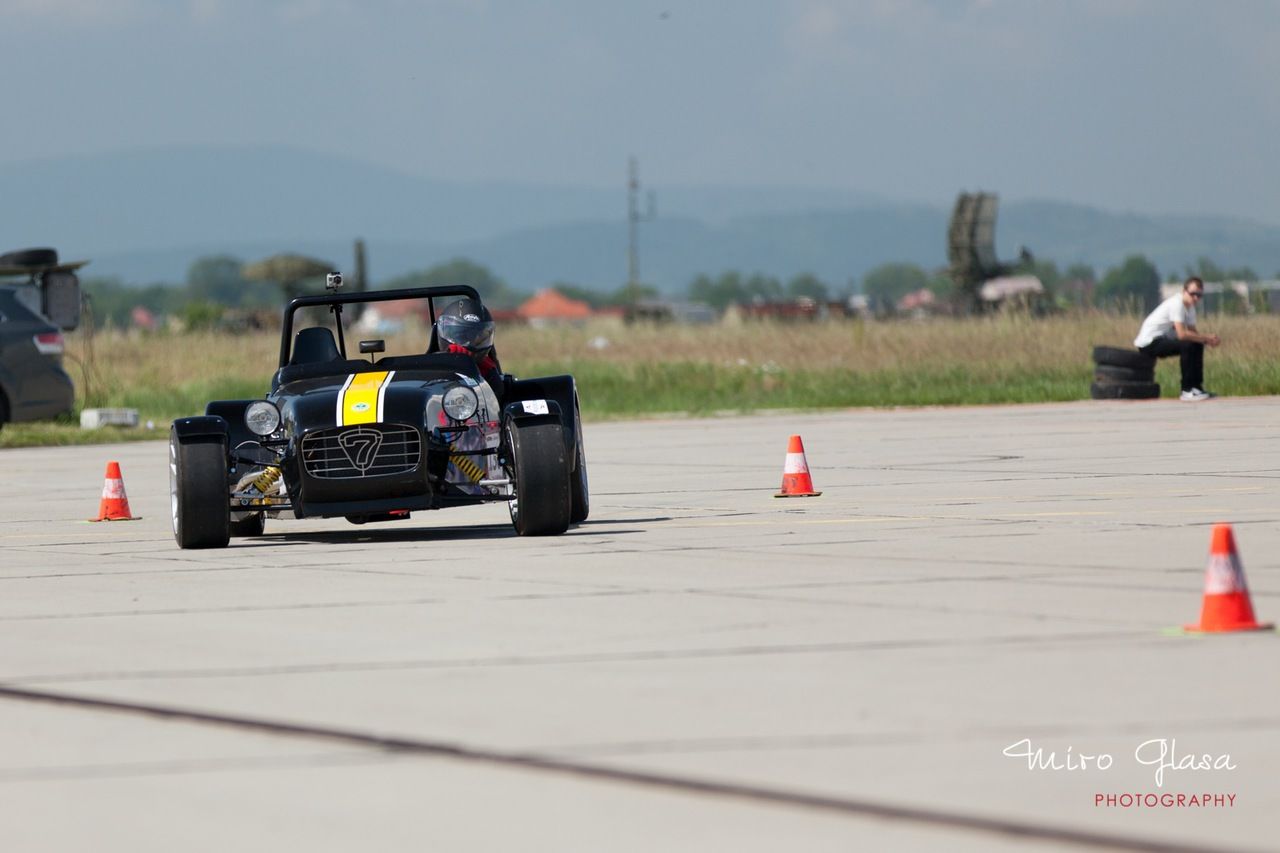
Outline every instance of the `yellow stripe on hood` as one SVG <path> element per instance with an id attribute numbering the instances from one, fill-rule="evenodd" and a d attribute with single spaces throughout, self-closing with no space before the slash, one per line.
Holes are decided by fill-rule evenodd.
<path id="1" fill-rule="evenodd" d="M 337 408 L 338 426 L 347 426 L 380 422 L 383 418 L 383 405 L 386 389 L 395 371 L 382 371 L 354 374 L 349 376 L 338 395 Z"/>

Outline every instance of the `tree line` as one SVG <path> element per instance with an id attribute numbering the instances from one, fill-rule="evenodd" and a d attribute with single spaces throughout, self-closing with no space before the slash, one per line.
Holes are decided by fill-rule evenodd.
<path id="1" fill-rule="evenodd" d="M 843 300 L 856 293 L 866 297 L 870 309 L 889 314 L 905 295 L 929 290 L 940 304 L 961 305 L 956 287 L 945 269 L 932 271 L 910 262 L 889 262 L 869 270 L 859 282 L 851 279 L 837 289 L 811 274 L 801 274 L 784 283 L 774 276 L 727 271 L 716 276 L 700 275 L 688 286 L 687 297 L 692 301 L 704 302 L 722 310 L 730 305 L 762 301 L 771 302 L 806 297 L 819 301 Z M 1156 265 L 1143 255 L 1135 254 L 1098 274 L 1092 265 L 1077 262 L 1061 268 L 1053 260 L 1031 260 L 1016 267 L 1011 274 L 1036 276 L 1046 290 L 1042 302 L 1060 309 L 1092 307 L 1120 309 L 1149 309 L 1159 302 L 1162 277 Z M 1166 281 L 1181 281 L 1194 274 L 1206 281 L 1259 281 L 1257 273 L 1247 266 L 1223 267 L 1204 257 L 1180 271 L 1169 271 Z"/>
<path id="2" fill-rule="evenodd" d="M 212 327 L 247 317 L 269 317 L 284 303 L 280 286 L 246 277 L 242 260 L 225 254 L 199 258 L 190 265 L 184 283 L 132 286 L 111 278 L 89 278 L 83 284 L 95 322 L 123 327 L 132 326 L 134 309 L 139 306 L 159 317 L 179 317 L 186 328 Z M 957 291 L 945 271 L 931 271 L 910 262 L 889 262 L 871 269 L 859 280 L 851 278 L 836 287 L 807 271 L 785 279 L 770 275 L 729 270 L 715 275 L 699 274 L 688 285 L 682 297 L 723 310 L 731 305 L 809 299 L 819 302 L 844 301 L 860 293 L 874 311 L 890 314 L 905 295 L 927 289 L 943 304 L 956 304 Z M 1014 272 L 1037 276 L 1046 290 L 1044 302 L 1061 309 L 1084 307 L 1148 309 L 1159 301 L 1161 273 L 1145 255 L 1133 255 L 1098 275 L 1091 265 L 1077 262 L 1060 269 L 1053 260 L 1032 260 Z M 515 308 L 531 294 L 513 288 L 483 265 L 462 257 L 421 270 L 413 271 L 379 283 L 379 289 L 470 284 L 492 308 Z M 587 302 L 596 308 L 664 298 L 657 288 L 644 284 L 602 290 L 559 280 L 548 284 L 567 297 Z M 1206 257 L 1178 272 L 1168 272 L 1167 279 L 1176 282 L 1194 274 L 1207 281 L 1235 280 L 1256 281 L 1260 278 L 1249 266 L 1221 267 Z M 304 283 L 303 292 L 322 292 L 323 277 Z"/>

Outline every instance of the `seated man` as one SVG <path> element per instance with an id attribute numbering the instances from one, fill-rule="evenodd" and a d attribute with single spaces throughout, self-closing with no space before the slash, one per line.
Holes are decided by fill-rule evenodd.
<path id="1" fill-rule="evenodd" d="M 1157 358 L 1179 354 L 1181 370 L 1181 400 L 1191 402 L 1206 400 L 1214 396 L 1203 389 L 1203 346 L 1217 347 L 1221 342 L 1217 335 L 1200 333 L 1197 328 L 1195 307 L 1203 297 L 1204 285 L 1199 277 L 1191 277 L 1186 280 L 1181 293 L 1163 301 L 1144 321 L 1133 344 L 1143 354 Z"/>
<path id="2" fill-rule="evenodd" d="M 468 355 L 474 360 L 482 376 L 501 400 L 504 388 L 503 376 L 494 347 L 495 324 L 489 311 L 478 301 L 467 298 L 459 298 L 445 307 L 436 322 L 436 331 L 441 351 Z"/>

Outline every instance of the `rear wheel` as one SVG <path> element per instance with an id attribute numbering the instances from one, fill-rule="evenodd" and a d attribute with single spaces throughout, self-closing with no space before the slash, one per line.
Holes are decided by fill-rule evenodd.
<path id="1" fill-rule="evenodd" d="M 175 432 L 171 432 L 170 447 L 170 480 L 172 525 L 176 541 L 183 549 L 226 547 L 230 536 L 229 502 L 227 486 L 227 459 L 223 443 L 219 441 L 180 442 Z"/>
<path id="2" fill-rule="evenodd" d="M 0 430 L 8 422 L 10 414 L 9 415 L 8 401 L 4 394 L 0 391 Z"/>
<path id="3" fill-rule="evenodd" d="M 553 535 L 563 533 L 569 525 L 571 512 L 571 495 L 569 461 L 565 446 L 562 427 L 557 421 L 523 424 L 509 419 L 504 429 L 508 474 L 513 483 L 513 499 L 508 503 L 514 530 L 520 535 Z"/>
<path id="4" fill-rule="evenodd" d="M 229 532 L 231 537 L 255 537 L 263 535 L 265 528 L 265 513 L 256 513 L 238 521 L 233 520 L 229 522 Z"/>
<path id="5" fill-rule="evenodd" d="M 583 521 L 589 516 L 589 487 L 580 415 L 576 397 L 574 407 L 575 431 L 575 455 L 574 470 L 571 476 L 571 505 L 570 522 L 575 524 Z"/>

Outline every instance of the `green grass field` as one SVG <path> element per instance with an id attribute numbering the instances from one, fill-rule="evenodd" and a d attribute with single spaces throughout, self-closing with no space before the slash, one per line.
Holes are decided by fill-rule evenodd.
<path id="1" fill-rule="evenodd" d="M 505 369 L 521 377 L 571 372 L 578 380 L 584 416 L 589 419 L 789 409 L 1018 403 L 1087 399 L 1092 378 L 1091 347 L 1100 344 L 1128 346 L 1140 317 L 1090 314 L 1037 319 L 1018 315 L 958 320 L 791 323 L 654 327 L 602 323 L 552 328 L 507 327 L 499 330 L 498 347 Z M 91 339 L 79 334 L 69 336 L 67 367 L 78 387 L 77 407 L 135 407 L 155 428 L 80 430 L 77 419 L 61 423 L 7 425 L 0 433 L 0 447 L 99 442 L 161 437 L 174 417 L 201 413 L 209 400 L 264 396 L 278 357 L 278 334 L 99 333 Z M 1224 396 L 1280 394 L 1280 316 L 1210 317 L 1201 326 L 1223 335 L 1224 345 L 1206 355 L 1206 384 Z M 1179 388 L 1177 359 L 1165 359 L 1156 370 L 1164 397 L 1176 397 Z M 419 350 L 426 337 L 420 329 L 388 339 L 388 352 Z"/>

